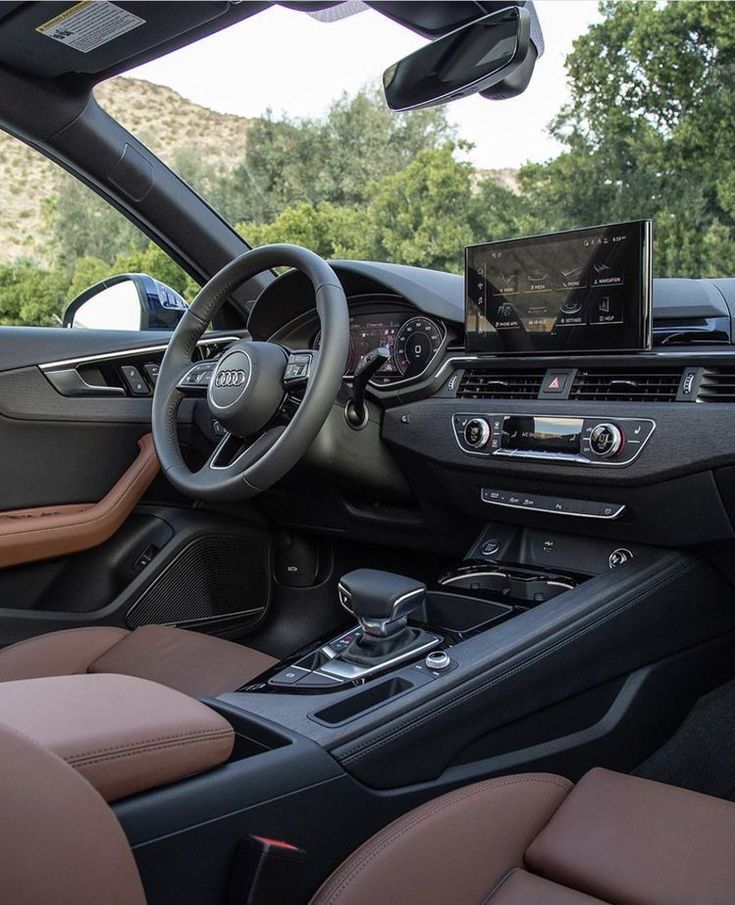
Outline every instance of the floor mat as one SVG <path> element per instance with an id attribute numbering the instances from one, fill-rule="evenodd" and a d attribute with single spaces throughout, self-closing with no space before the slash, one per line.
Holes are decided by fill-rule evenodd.
<path id="1" fill-rule="evenodd" d="M 719 687 L 700 699 L 677 731 L 669 740 L 634 771 L 639 776 L 735 801 L 735 680 Z"/>

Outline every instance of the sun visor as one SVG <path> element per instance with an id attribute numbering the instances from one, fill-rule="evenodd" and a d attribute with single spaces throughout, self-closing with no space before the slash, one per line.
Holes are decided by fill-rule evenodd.
<path id="1" fill-rule="evenodd" d="M 129 65 L 160 55 L 262 9 L 266 4 L 240 4 L 235 7 L 226 2 L 168 3 L 133 2 L 98 1 L 77 3 L 41 2 L 0 5 L 0 63 L 25 73 L 42 78 L 53 78 L 70 74 L 107 75 L 129 61 Z"/>

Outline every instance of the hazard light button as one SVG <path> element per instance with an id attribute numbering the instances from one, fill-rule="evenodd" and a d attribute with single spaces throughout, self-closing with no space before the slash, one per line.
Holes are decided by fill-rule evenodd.
<path id="1" fill-rule="evenodd" d="M 540 396 L 542 397 L 551 395 L 556 396 L 566 396 L 571 380 L 572 374 L 572 370 L 548 370 L 543 381 Z"/>

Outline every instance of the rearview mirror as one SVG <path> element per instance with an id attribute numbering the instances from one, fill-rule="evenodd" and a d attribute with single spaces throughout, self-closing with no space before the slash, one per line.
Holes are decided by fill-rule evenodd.
<path id="1" fill-rule="evenodd" d="M 70 302 L 65 309 L 62 322 L 64 327 L 77 328 L 138 331 L 143 330 L 173 330 L 187 309 L 187 303 L 181 295 L 170 287 L 146 274 L 129 273 L 116 275 L 93 285 Z"/>
<path id="2" fill-rule="evenodd" d="M 387 69 L 383 77 L 385 95 L 388 106 L 397 112 L 440 104 L 479 92 L 485 92 L 505 81 L 525 63 L 531 50 L 530 34 L 531 16 L 526 8 L 515 6 L 509 6 L 465 25 L 423 47 Z M 536 51 L 532 50 L 530 62 L 535 62 Z M 524 78 L 524 89 L 530 77 L 529 71 Z M 498 95 L 509 96 L 505 91 Z"/>

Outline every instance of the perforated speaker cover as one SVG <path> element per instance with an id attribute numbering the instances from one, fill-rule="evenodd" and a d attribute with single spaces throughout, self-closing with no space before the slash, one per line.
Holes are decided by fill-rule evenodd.
<path id="1" fill-rule="evenodd" d="M 259 621 L 268 605 L 271 567 L 269 546 L 262 538 L 231 534 L 215 534 L 196 538 L 183 547 L 127 612 L 126 621 L 131 628 L 149 624 L 197 625 L 202 627 L 225 619 L 228 625 L 235 621 L 246 626 Z"/>

